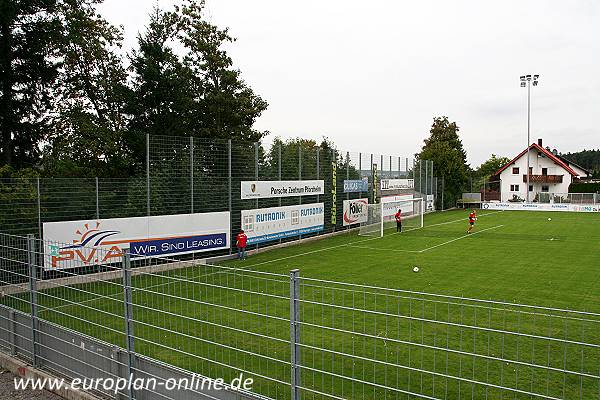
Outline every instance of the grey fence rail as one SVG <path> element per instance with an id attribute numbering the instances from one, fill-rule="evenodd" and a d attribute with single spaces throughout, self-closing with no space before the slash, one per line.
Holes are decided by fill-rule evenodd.
<path id="1" fill-rule="evenodd" d="M 123 254 L 120 261 L 93 275 L 67 269 L 61 278 L 42 279 L 44 241 L 35 238 L 0 234 L 0 348 L 44 369 L 66 377 L 133 376 L 164 381 L 173 376 L 199 376 L 230 381 L 241 374 L 254 380 L 250 391 L 206 391 L 195 389 L 169 391 L 156 387 L 120 391 L 115 395 L 139 399 L 217 398 L 332 399 L 600 399 L 600 313 L 415 292 L 303 277 L 298 269 L 282 274 L 203 264 L 198 261 L 157 258 L 141 259 L 134 254 Z M 114 397 L 115 393 L 98 390 L 99 395 Z"/>
<path id="2" fill-rule="evenodd" d="M 0 178 L 0 232 L 24 235 L 31 233 L 42 239 L 43 222 L 195 213 L 200 212 L 231 211 L 231 229 L 239 229 L 241 210 L 245 209 L 292 205 L 302 202 L 323 202 L 325 207 L 326 218 L 324 233 L 342 229 L 342 200 L 368 197 L 372 199 L 374 194 L 373 185 L 379 186 L 378 179 L 399 178 L 414 178 L 414 192 L 420 195 L 437 195 L 437 186 L 433 162 L 403 157 L 337 150 L 301 142 L 277 142 L 266 149 L 261 143 L 249 143 L 215 139 L 165 136 L 148 136 L 140 139 L 143 157 L 138 163 L 139 173 L 127 178 L 41 178 L 15 175 L 7 178 Z M 325 194 L 319 195 L 274 199 L 240 200 L 240 182 L 255 180 L 300 180 L 321 179 L 325 181 Z M 365 178 L 369 183 L 369 190 L 365 192 L 345 193 L 343 181 Z"/>

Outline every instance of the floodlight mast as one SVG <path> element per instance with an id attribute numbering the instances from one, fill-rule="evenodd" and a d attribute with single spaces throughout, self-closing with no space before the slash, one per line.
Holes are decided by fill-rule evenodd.
<path id="1" fill-rule="evenodd" d="M 529 148 L 531 144 L 530 139 L 530 125 L 531 103 L 530 99 L 531 97 L 531 84 L 533 81 L 533 86 L 538 86 L 539 74 L 531 75 L 520 76 L 521 87 L 527 87 L 527 148 L 527 158 L 526 181 L 526 202 L 529 203 L 530 201 L 530 160 L 530 153 Z"/>

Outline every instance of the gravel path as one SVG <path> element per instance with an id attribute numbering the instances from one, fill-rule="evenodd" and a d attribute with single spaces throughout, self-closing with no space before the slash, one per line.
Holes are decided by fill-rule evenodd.
<path id="1" fill-rule="evenodd" d="M 62 398 L 54 394 L 47 391 L 31 390 L 16 390 L 14 387 L 14 381 L 15 375 L 5 370 L 0 369 L 0 399 L 21 400 L 61 400 Z"/>

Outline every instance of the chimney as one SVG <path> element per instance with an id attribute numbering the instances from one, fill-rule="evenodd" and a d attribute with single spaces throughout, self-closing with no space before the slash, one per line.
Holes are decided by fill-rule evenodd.
<path id="1" fill-rule="evenodd" d="M 543 147 L 542 143 L 543 143 L 542 139 L 540 137 L 538 140 L 538 145 L 541 147 Z"/>

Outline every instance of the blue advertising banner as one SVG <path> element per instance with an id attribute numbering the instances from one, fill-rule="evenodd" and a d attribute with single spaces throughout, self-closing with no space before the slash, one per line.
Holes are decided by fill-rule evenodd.
<path id="1" fill-rule="evenodd" d="M 216 234 L 198 235 L 194 236 L 159 239 L 135 242 L 130 242 L 130 250 L 132 257 L 139 256 L 157 256 L 173 254 L 179 254 L 191 252 L 207 251 L 213 249 L 217 249 L 222 248 L 227 245 L 227 233 L 220 233 Z"/>
<path id="2" fill-rule="evenodd" d="M 368 181 L 365 179 L 361 180 L 344 180 L 344 193 L 363 192 L 368 192 Z"/>

